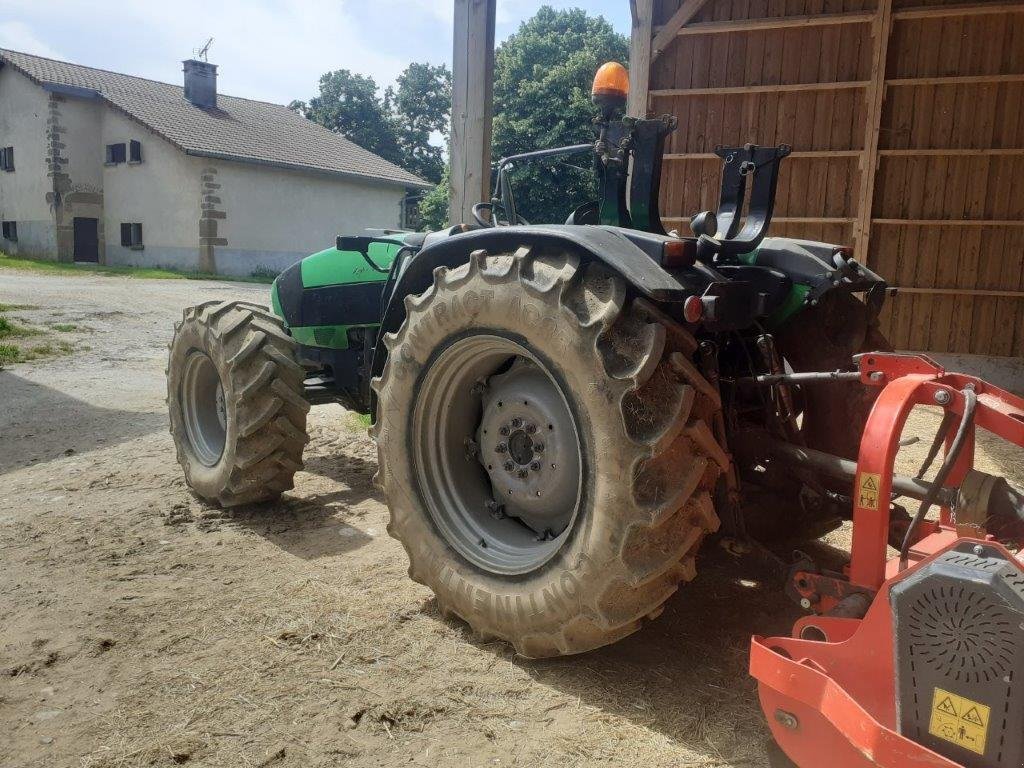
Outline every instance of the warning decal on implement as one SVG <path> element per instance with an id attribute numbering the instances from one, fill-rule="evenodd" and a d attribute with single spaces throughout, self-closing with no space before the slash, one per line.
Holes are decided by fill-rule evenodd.
<path id="1" fill-rule="evenodd" d="M 857 505 L 862 508 L 876 510 L 879 508 L 879 497 L 878 493 L 881 479 L 879 474 L 861 472 L 858 477 L 858 494 Z"/>
<path id="2" fill-rule="evenodd" d="M 929 729 L 929 733 L 980 755 L 984 755 L 990 714 L 990 707 L 944 690 L 937 687 L 934 692 Z"/>

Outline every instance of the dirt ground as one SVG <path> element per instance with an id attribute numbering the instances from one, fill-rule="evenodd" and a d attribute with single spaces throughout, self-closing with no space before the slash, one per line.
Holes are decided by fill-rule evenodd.
<path id="1" fill-rule="evenodd" d="M 0 302 L 38 306 L 13 314 L 27 323 L 61 322 L 77 325 L 71 356 L 17 365 L 0 372 L 0 765 L 5 766 L 472 766 L 767 766 L 763 745 L 767 735 L 745 667 L 750 633 L 785 633 L 799 612 L 722 548 L 710 545 L 699 563 L 700 577 L 672 598 L 662 618 L 625 642 L 578 657 L 538 662 L 519 659 L 504 645 L 480 642 L 464 625 L 441 618 L 429 592 L 407 579 L 405 552 L 385 534 L 386 510 L 373 488 L 375 448 L 353 415 L 334 405 L 312 409 L 311 440 L 296 489 L 275 506 L 224 512 L 198 503 L 185 489 L 166 428 L 163 367 L 172 325 L 183 306 L 212 298 L 266 299 L 267 286 L 89 276 L 51 277 L 0 270 Z M 981 443 L 982 463 L 1022 481 L 1021 456 Z M 936 419 L 927 414 L 919 420 L 926 443 Z"/>

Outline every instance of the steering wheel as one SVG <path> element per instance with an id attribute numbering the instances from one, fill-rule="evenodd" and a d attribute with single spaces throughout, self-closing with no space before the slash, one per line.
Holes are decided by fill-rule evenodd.
<path id="1" fill-rule="evenodd" d="M 489 228 L 498 226 L 494 216 L 493 204 L 489 202 L 481 202 L 473 205 L 471 210 L 473 218 L 480 226 Z M 485 209 L 490 213 L 490 217 L 485 219 L 481 214 Z"/>
<path id="2" fill-rule="evenodd" d="M 475 220 L 480 226 L 489 228 L 501 226 L 511 226 L 511 223 L 500 223 L 494 216 L 494 205 L 489 202 L 482 202 L 474 205 L 471 210 L 473 216 Z M 531 223 L 517 213 L 516 218 L 516 223 L 520 225 L 528 225 Z M 480 212 L 484 210 L 490 211 L 491 215 L 491 219 L 484 219 Z"/>

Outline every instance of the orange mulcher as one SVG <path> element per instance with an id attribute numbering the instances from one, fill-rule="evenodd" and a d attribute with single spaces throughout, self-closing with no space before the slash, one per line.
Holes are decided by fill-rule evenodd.
<path id="1" fill-rule="evenodd" d="M 955 768 L 1021 768 L 1024 764 L 1024 564 L 1019 553 L 1022 540 L 1022 498 L 1003 480 L 973 469 L 975 429 L 979 427 L 1024 447 L 1024 400 L 979 379 L 947 372 L 924 356 L 873 354 L 858 359 L 861 383 L 882 388 L 864 429 L 853 485 L 853 541 L 851 561 L 843 574 L 822 572 L 807 560 L 792 569 L 790 590 L 813 614 L 798 620 L 790 637 L 752 638 L 750 672 L 759 682 L 760 701 L 781 752 L 777 763 L 830 768 Z M 894 541 L 890 516 L 895 461 L 902 429 L 913 406 L 926 404 L 943 406 L 946 415 L 929 459 L 945 444 L 945 458 L 933 483 L 918 482 L 925 491 L 918 512 Z M 887 559 L 888 543 L 899 545 L 899 554 Z M 937 520 L 926 515 L 933 506 L 941 507 Z"/>

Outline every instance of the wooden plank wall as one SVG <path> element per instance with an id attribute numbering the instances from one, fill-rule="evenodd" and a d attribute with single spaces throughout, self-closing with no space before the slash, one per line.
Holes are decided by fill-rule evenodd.
<path id="1" fill-rule="evenodd" d="M 679 116 L 680 126 L 670 139 L 662 186 L 662 209 L 667 225 L 685 229 L 691 213 L 716 207 L 721 162 L 710 152 L 718 144 L 790 144 L 794 151 L 781 171 L 772 233 L 855 245 L 859 257 L 901 289 L 883 313 L 884 328 L 897 349 L 1024 356 L 1024 3 L 960 3 L 919 0 L 710 0 L 650 66 L 649 109 Z M 654 30 L 679 8 L 680 0 L 654 0 Z"/>

